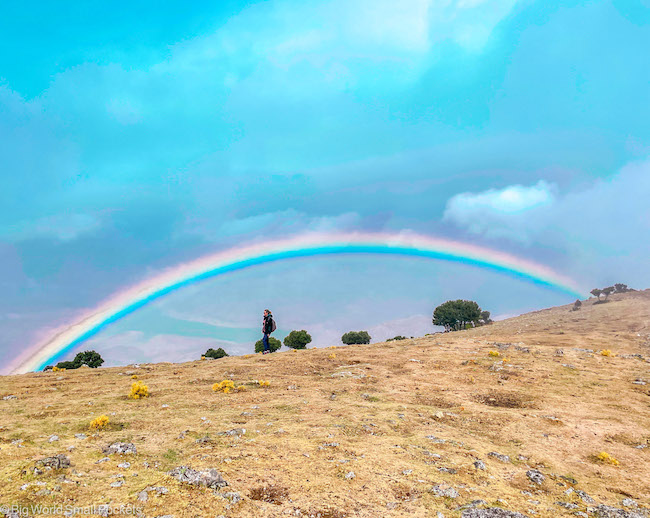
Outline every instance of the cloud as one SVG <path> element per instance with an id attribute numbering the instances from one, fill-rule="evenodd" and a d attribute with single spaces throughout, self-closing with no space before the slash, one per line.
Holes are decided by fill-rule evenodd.
<path id="1" fill-rule="evenodd" d="M 63 242 L 72 241 L 101 227 L 101 220 L 92 214 L 72 213 L 74 214 L 60 214 L 44 217 L 31 221 L 27 220 L 5 228 L 0 234 L 4 238 L 10 241 L 17 241 L 40 238 L 45 239 L 53 239 Z"/>
<path id="2" fill-rule="evenodd" d="M 650 235 L 650 159 L 629 163 L 608 178 L 594 180 L 590 185 L 556 194 L 557 188 L 542 180 L 530 187 L 515 185 L 499 190 L 490 190 L 480 193 L 456 195 L 447 202 L 444 219 L 473 234 L 479 234 L 488 238 L 499 238 L 535 246 L 538 250 L 552 249 L 565 258 L 566 267 L 576 275 L 585 276 L 600 283 L 617 282 L 623 277 L 635 279 L 639 287 L 650 285 L 650 271 L 644 267 L 650 254 L 650 241 L 644 237 Z"/>
<path id="3" fill-rule="evenodd" d="M 500 189 L 491 189 L 477 193 L 464 193 L 458 194 L 449 199 L 444 212 L 443 220 L 465 228 L 473 234 L 481 234 L 491 237 L 507 237 L 526 242 L 529 238 L 528 234 L 521 231 L 527 229 L 528 221 L 534 213 L 538 213 L 555 204 L 556 200 L 555 192 L 558 188 L 553 184 L 541 180 L 531 186 L 513 185 Z"/>

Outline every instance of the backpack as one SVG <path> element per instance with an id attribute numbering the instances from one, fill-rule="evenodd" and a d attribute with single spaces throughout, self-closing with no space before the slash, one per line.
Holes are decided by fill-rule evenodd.
<path id="1" fill-rule="evenodd" d="M 276 329 L 276 323 L 272 316 L 271 318 L 271 333 L 275 331 Z"/>

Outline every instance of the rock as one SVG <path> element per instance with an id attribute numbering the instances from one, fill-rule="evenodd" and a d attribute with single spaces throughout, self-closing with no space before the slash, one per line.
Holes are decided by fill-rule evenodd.
<path id="1" fill-rule="evenodd" d="M 169 408 L 169 405 L 167 404 L 163 404 L 162 403 L 161 408 Z"/>
<path id="2" fill-rule="evenodd" d="M 200 444 L 204 444 L 212 442 L 212 440 L 207 436 L 205 436 L 195 440 L 195 443 Z"/>
<path id="3" fill-rule="evenodd" d="M 336 442 L 333 442 L 329 443 L 325 443 L 321 446 L 324 447 L 338 447 L 339 445 L 340 444 Z"/>
<path id="4" fill-rule="evenodd" d="M 646 381 L 645 381 L 641 379 L 637 379 L 631 383 L 641 385 L 646 385 Z"/>
<path id="5" fill-rule="evenodd" d="M 123 469 L 127 469 L 132 465 L 128 462 L 124 462 L 119 464 L 118 463 L 118 467 Z"/>
<path id="6" fill-rule="evenodd" d="M 622 505 L 625 507 L 638 507 L 638 506 L 637 502 L 633 499 L 629 498 L 625 498 L 624 500 L 623 498 Z"/>
<path id="7" fill-rule="evenodd" d="M 82 433 L 77 433 L 79 434 L 75 434 L 75 438 L 80 440 L 84 440 L 88 437 L 86 435 Z"/>
<path id="8" fill-rule="evenodd" d="M 110 487 L 117 488 L 117 487 L 121 487 L 124 483 L 124 481 L 122 480 L 118 480 L 110 484 Z"/>
<path id="9" fill-rule="evenodd" d="M 557 350 L 556 348 L 555 355 L 558 356 L 563 356 L 564 354 L 564 353 L 563 349 L 559 348 Z"/>
<path id="10" fill-rule="evenodd" d="M 41 489 L 35 493 L 35 496 L 46 496 L 51 494 L 51 491 L 47 489 Z"/>
<path id="11" fill-rule="evenodd" d="M 457 470 L 453 468 L 443 467 L 441 467 L 437 469 L 439 470 L 437 471 L 442 472 L 450 474 L 456 474 L 457 472 Z"/>
<path id="12" fill-rule="evenodd" d="M 479 509 L 474 508 L 465 510 L 461 513 L 461 518 L 528 518 L 527 516 L 518 512 L 510 511 L 495 507 L 491 507 L 493 508 Z"/>
<path id="13" fill-rule="evenodd" d="M 437 444 L 444 444 L 446 441 L 443 439 L 441 439 L 433 435 L 429 435 L 425 437 Z"/>
<path id="14" fill-rule="evenodd" d="M 501 454 L 497 452 L 490 452 L 489 451 L 488 456 L 492 457 L 500 461 L 500 462 L 509 463 L 511 458 L 507 455 Z"/>
<path id="15" fill-rule="evenodd" d="M 46 467 L 53 469 L 64 469 L 70 467 L 70 460 L 65 454 L 59 454 L 51 457 L 46 457 L 37 461 L 36 460 L 36 465 Z"/>
<path id="16" fill-rule="evenodd" d="M 578 509 L 579 506 L 577 504 L 573 503 L 558 501 L 556 501 L 555 504 L 559 506 L 563 507 L 567 509 L 573 510 L 574 509 Z"/>
<path id="17" fill-rule="evenodd" d="M 57 435 L 53 435 L 49 437 L 48 442 L 52 442 L 59 441 L 59 437 Z"/>
<path id="18" fill-rule="evenodd" d="M 345 477 L 347 480 L 351 480 L 355 478 L 356 476 L 354 472 L 352 470 L 345 475 Z"/>
<path id="19" fill-rule="evenodd" d="M 592 498 L 585 492 L 581 490 L 575 490 L 575 492 L 580 498 L 584 503 L 590 504 L 594 504 L 595 502 L 596 501 Z"/>
<path id="20" fill-rule="evenodd" d="M 17 399 L 17 396 L 13 395 L 8 395 L 1 398 L 4 400 L 10 400 Z"/>
<path id="21" fill-rule="evenodd" d="M 404 470 L 403 469 L 402 474 L 406 476 L 410 475 L 413 471 L 412 469 L 407 469 L 409 470 Z"/>
<path id="22" fill-rule="evenodd" d="M 526 472 L 526 476 L 534 483 L 540 485 L 544 482 L 545 478 L 545 477 L 540 471 L 536 470 L 533 469 Z"/>
<path id="23" fill-rule="evenodd" d="M 228 484 L 217 470 L 213 468 L 201 471 L 190 468 L 186 466 L 180 466 L 167 473 L 179 481 L 179 482 L 198 486 L 204 486 L 215 489 L 228 486 Z"/>
<path id="24" fill-rule="evenodd" d="M 439 484 L 432 487 L 429 491 L 430 492 L 437 496 L 442 497 L 450 498 L 454 499 L 458 497 L 459 495 L 458 491 L 452 487 L 443 484 Z"/>
<path id="25" fill-rule="evenodd" d="M 109 455 L 117 453 L 118 454 L 135 454 L 137 453 L 135 445 L 132 443 L 127 443 L 117 442 L 107 446 L 102 450 L 105 454 Z"/>
<path id="26" fill-rule="evenodd" d="M 645 518 L 644 514 L 634 511 L 629 511 L 622 509 L 612 507 L 602 504 L 600 504 L 595 508 L 594 515 L 597 518 Z"/>
<path id="27" fill-rule="evenodd" d="M 95 462 L 95 464 L 97 464 L 105 462 L 110 461 L 110 458 L 108 457 L 104 457 Z"/>
<path id="28" fill-rule="evenodd" d="M 242 500 L 242 498 L 239 492 L 233 492 L 235 491 L 231 492 L 217 493 L 218 495 L 227 500 L 228 500 L 230 505 L 235 505 Z"/>
<path id="29" fill-rule="evenodd" d="M 137 499 L 140 502 L 147 502 L 148 498 L 148 495 L 145 489 L 138 494 Z"/>
<path id="30" fill-rule="evenodd" d="M 233 429 L 222 432 L 219 432 L 219 435 L 234 436 L 241 436 L 246 434 L 246 429 L 242 428 L 235 428 L 237 429 Z"/>
<path id="31" fill-rule="evenodd" d="M 436 418 L 439 419 L 443 419 L 444 417 L 444 416 L 443 412 L 439 411 L 434 414 L 435 419 Z"/>
<path id="32" fill-rule="evenodd" d="M 386 505 L 387 509 L 392 510 L 396 509 L 398 506 L 399 505 L 398 502 L 388 502 Z"/>
<path id="33" fill-rule="evenodd" d="M 476 470 L 486 470 L 486 466 L 484 462 L 480 460 L 476 460 L 473 464 Z"/>

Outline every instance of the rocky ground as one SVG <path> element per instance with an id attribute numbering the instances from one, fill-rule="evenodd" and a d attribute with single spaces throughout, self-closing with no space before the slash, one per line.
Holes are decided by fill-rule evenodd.
<path id="1" fill-rule="evenodd" d="M 650 291 L 611 296 L 605 305 L 586 301 L 578 312 L 567 306 L 540 311 L 472 330 L 387 343 L 319 349 L 176 364 L 131 365 L 127 367 L 27 374 L 0 378 L 0 503 L 6 515 L 72 514 L 121 512 L 150 517 L 280 516 L 345 517 L 552 517 L 557 516 L 650 517 Z M 135 400 L 126 397 L 134 380 L 148 385 L 149 397 Z M 231 379 L 245 391 L 213 392 L 213 383 Z M 90 422 L 103 414 L 110 420 L 102 430 L 90 429 Z"/>

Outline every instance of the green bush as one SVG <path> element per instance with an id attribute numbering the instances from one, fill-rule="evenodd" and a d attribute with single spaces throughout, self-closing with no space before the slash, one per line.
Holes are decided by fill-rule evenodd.
<path id="1" fill-rule="evenodd" d="M 435 308 L 432 321 L 434 325 L 444 326 L 446 331 L 466 329 L 478 324 L 482 313 L 481 309 L 475 301 L 460 300 L 448 301 Z"/>
<path id="2" fill-rule="evenodd" d="M 395 341 L 404 340 L 408 338 L 406 337 L 401 335 L 397 335 L 396 337 L 390 338 L 386 340 L 387 342 L 390 341 Z"/>
<path id="3" fill-rule="evenodd" d="M 229 356 L 225 351 L 223 348 L 213 349 L 214 348 L 209 348 L 203 356 L 217 359 Z"/>
<path id="4" fill-rule="evenodd" d="M 354 344 L 369 344 L 371 339 L 371 338 L 367 331 L 351 331 L 344 334 L 341 339 L 343 343 L 347 345 Z"/>
<path id="5" fill-rule="evenodd" d="M 63 361 L 56 364 L 57 368 L 72 369 L 76 369 L 86 364 L 89 367 L 96 368 L 105 362 L 96 351 L 85 351 L 77 354 L 72 361 Z"/>
<path id="6" fill-rule="evenodd" d="M 282 344 L 279 340 L 273 337 L 269 337 L 269 342 L 270 352 L 274 352 L 281 348 Z M 260 338 L 255 344 L 255 353 L 263 352 L 264 348 L 263 342 Z"/>
<path id="7" fill-rule="evenodd" d="M 312 341 L 312 337 L 304 330 L 297 331 L 293 330 L 285 337 L 284 341 L 284 345 L 290 348 L 295 349 L 305 349 L 306 345 Z"/>

